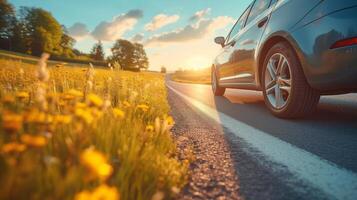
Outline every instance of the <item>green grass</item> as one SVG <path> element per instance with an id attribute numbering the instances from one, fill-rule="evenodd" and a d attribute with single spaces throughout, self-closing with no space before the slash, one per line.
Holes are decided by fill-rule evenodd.
<path id="1" fill-rule="evenodd" d="M 24 63 L 36 65 L 38 61 L 39 58 L 31 55 L 15 52 L 0 50 L 0 59 L 4 59 L 7 60 L 9 59 L 15 61 L 19 61 Z M 81 64 L 84 63 L 88 63 L 92 61 L 80 60 L 76 60 L 81 63 L 73 63 L 62 61 L 49 60 L 48 63 L 49 66 L 54 66 L 58 65 L 65 66 L 86 67 L 89 65 L 85 64 Z M 99 62 L 103 65 L 103 62 Z M 67 59 L 70 60 L 72 59 Z"/>
<path id="2" fill-rule="evenodd" d="M 0 120 L 1 124 L 0 135 L 0 199 L 71 199 L 75 197 L 85 199 L 98 195 L 111 195 L 115 199 L 117 192 L 121 199 L 151 199 L 154 194 L 163 193 L 166 199 L 172 198 L 177 190 L 183 187 L 187 180 L 188 161 L 181 162 L 177 159 L 176 146 L 171 136 L 172 118 L 168 117 L 169 109 L 163 74 L 144 72 L 139 73 L 101 69 L 95 69 L 94 78 L 87 77 L 88 69 L 81 65 L 69 64 L 58 66 L 56 62 L 49 61 L 49 72 L 50 78 L 47 82 L 36 77 L 39 68 L 33 64 L 38 62 L 37 58 L 14 54 L 12 55 L 0 53 Z M 45 90 L 42 94 L 39 89 Z"/>

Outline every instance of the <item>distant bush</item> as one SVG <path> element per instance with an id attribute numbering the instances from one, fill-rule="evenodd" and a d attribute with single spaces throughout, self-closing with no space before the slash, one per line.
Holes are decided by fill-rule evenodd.
<path id="1" fill-rule="evenodd" d="M 161 67 L 161 73 L 166 73 L 167 71 L 166 67 Z"/>
<path id="2" fill-rule="evenodd" d="M 85 64 L 92 63 L 93 65 L 98 66 L 107 67 L 108 65 L 108 63 L 104 61 L 97 61 L 89 59 L 81 59 L 67 58 L 59 57 L 61 56 L 52 55 L 50 59 L 56 61 L 71 62 L 69 63 Z"/>

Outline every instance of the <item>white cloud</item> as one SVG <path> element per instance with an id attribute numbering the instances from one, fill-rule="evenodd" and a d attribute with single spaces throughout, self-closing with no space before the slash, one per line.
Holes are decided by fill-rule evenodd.
<path id="1" fill-rule="evenodd" d="M 140 33 L 137 34 L 130 38 L 130 41 L 135 42 L 139 42 L 143 41 L 144 37 L 144 34 Z"/>
<path id="2" fill-rule="evenodd" d="M 79 39 L 83 38 L 89 34 L 89 32 L 86 25 L 82 23 L 76 23 L 74 24 L 70 27 L 68 29 L 69 35 L 78 40 Z"/>
<path id="3" fill-rule="evenodd" d="M 214 18 L 210 24 L 208 28 L 208 29 L 210 33 L 214 33 L 216 31 L 220 29 L 222 29 L 226 27 L 235 23 L 235 19 L 231 17 L 225 16 L 219 16 L 215 18 Z"/>
<path id="4" fill-rule="evenodd" d="M 234 23 L 234 19 L 230 17 L 224 16 L 220 16 L 213 19 L 207 19 L 201 20 L 194 24 L 190 24 L 182 28 L 177 29 L 173 31 L 159 34 L 153 36 L 146 41 L 145 42 L 147 45 L 167 43 L 179 43 L 186 42 L 194 40 L 198 40 L 204 38 L 218 30 L 224 28 L 228 25 Z"/>
<path id="5" fill-rule="evenodd" d="M 206 67 L 210 65 L 212 60 L 217 54 L 221 47 L 213 42 L 214 34 L 226 34 L 235 20 L 227 16 L 209 17 L 210 8 L 205 10 L 196 12 L 190 19 L 187 25 L 180 28 L 176 28 L 166 32 L 160 32 L 148 38 L 142 33 L 135 34 L 128 38 L 133 42 L 140 42 L 144 43 L 150 62 L 150 69 L 159 69 L 164 64 L 170 71 L 181 67 L 185 68 L 196 67 Z M 80 47 L 87 50 L 91 48 L 95 39 L 102 40 L 106 53 L 106 55 L 110 55 L 110 48 L 115 40 L 123 37 L 123 34 L 130 30 L 132 30 L 142 16 L 142 11 L 138 10 L 122 14 L 109 21 L 103 21 L 96 27 L 94 31 L 88 33 L 86 29 L 85 25 L 73 25 L 73 30 L 71 30 L 74 35 L 88 35 L 76 43 L 76 47 Z M 160 27 L 157 25 L 153 25 L 154 29 Z M 156 24 L 162 24 L 162 22 L 156 22 Z M 155 22 L 154 17 L 151 23 Z"/>
<path id="6" fill-rule="evenodd" d="M 198 11 L 192 16 L 190 18 L 191 21 L 198 21 L 202 19 L 208 15 L 209 15 L 209 14 L 211 10 L 210 8 L 206 8 L 206 9 Z"/>
<path id="7" fill-rule="evenodd" d="M 91 33 L 94 38 L 98 40 L 107 41 L 113 41 L 120 38 L 126 32 L 133 29 L 134 27 L 137 23 L 139 19 L 143 17 L 143 12 L 140 10 L 131 10 L 125 14 L 120 15 L 116 17 L 111 21 L 110 22 L 104 21 L 97 25 L 93 32 Z"/>
<path id="8" fill-rule="evenodd" d="M 154 17 L 151 22 L 145 25 L 145 30 L 148 31 L 154 31 L 159 29 L 167 25 L 174 23 L 179 20 L 180 16 L 178 15 L 173 15 L 169 16 L 164 14 L 159 14 Z"/>
<path id="9" fill-rule="evenodd" d="M 220 16 L 210 19 L 202 19 L 197 21 L 182 28 L 177 29 L 170 32 L 155 35 L 144 42 L 150 62 L 150 68 L 154 70 L 159 70 L 161 66 L 166 66 L 170 70 L 174 70 L 180 68 L 199 68 L 208 67 L 211 65 L 214 58 L 220 50 L 222 48 L 213 42 L 214 35 L 217 33 L 228 32 L 230 27 L 235 21 L 233 18 L 226 16 Z"/>

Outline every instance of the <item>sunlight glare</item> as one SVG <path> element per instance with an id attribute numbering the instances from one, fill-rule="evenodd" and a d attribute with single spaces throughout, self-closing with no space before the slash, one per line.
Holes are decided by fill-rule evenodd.
<path id="1" fill-rule="evenodd" d="M 209 67 L 212 63 L 211 60 L 206 57 L 202 56 L 193 56 L 195 57 L 191 57 L 186 60 L 185 65 L 186 68 L 197 70 Z"/>

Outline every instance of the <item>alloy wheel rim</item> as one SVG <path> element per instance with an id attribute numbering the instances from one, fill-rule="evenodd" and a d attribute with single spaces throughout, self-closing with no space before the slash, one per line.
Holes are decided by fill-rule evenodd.
<path id="1" fill-rule="evenodd" d="M 285 56 L 279 53 L 276 53 L 270 57 L 269 61 L 266 67 L 265 78 L 265 92 L 270 104 L 276 109 L 281 109 L 285 107 L 289 99 L 291 92 L 292 81 L 291 74 L 291 68 L 289 63 Z"/>

